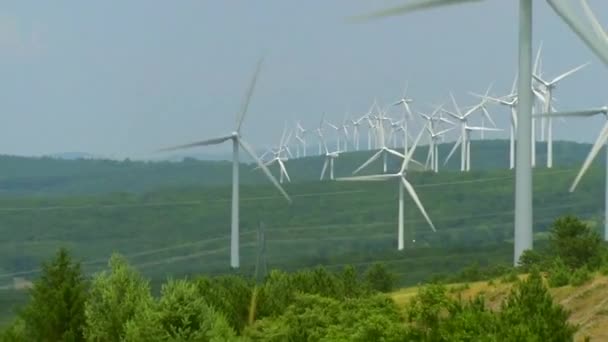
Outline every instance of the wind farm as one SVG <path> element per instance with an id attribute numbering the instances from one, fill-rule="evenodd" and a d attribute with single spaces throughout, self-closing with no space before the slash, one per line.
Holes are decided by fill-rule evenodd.
<path id="1" fill-rule="evenodd" d="M 62 65 L 48 37 L 34 32 L 0 42 L 0 48 L 22 49 L 10 56 L 17 80 L 6 101 L 5 151 L 0 160 L 0 268 L 0 340 L 40 340 L 52 335 L 58 340 L 202 340 L 253 341 L 324 340 L 447 341 L 446 335 L 505 340 L 515 330 L 521 340 L 565 340 L 608 337 L 605 301 L 575 305 L 569 300 L 584 287 L 601 298 L 608 267 L 608 109 L 600 87 L 608 67 L 608 37 L 602 5 L 585 0 L 519 0 L 510 4 L 488 0 L 404 0 L 392 9 L 372 4 L 319 11 L 318 4 L 302 4 L 301 13 L 314 13 L 314 21 L 293 17 L 291 5 L 273 3 L 265 10 L 235 11 L 224 4 L 185 4 L 163 7 L 168 26 L 146 27 L 157 40 L 144 39 L 134 27 L 119 34 L 103 28 L 105 58 L 91 45 L 73 58 L 84 66 L 50 68 L 49 60 Z M 90 113 L 67 122 L 68 113 L 90 108 Z M 15 123 L 27 117 L 30 127 L 19 135 Z M 24 88 L 41 99 L 23 100 Z M 434 304 L 440 313 L 434 319 L 426 315 Z M 191 34 L 204 28 L 202 44 Z M 88 152 L 48 153 L 50 149 Z M 455 323 L 470 320 L 475 329 Z M 82 22 L 76 25 L 95 38 Z M 89 17 L 91 28 L 100 24 Z"/>

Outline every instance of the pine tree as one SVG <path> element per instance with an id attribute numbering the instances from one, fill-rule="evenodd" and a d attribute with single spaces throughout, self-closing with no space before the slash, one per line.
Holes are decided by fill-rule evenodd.
<path id="1" fill-rule="evenodd" d="M 67 249 L 61 248 L 51 262 L 43 264 L 41 277 L 35 282 L 30 294 L 30 301 L 20 314 L 20 318 L 25 324 L 25 333 L 28 340 L 43 341 L 84 341 L 85 309 L 85 304 L 87 297 L 87 284 L 79 263 L 73 261 L 71 256 Z"/>

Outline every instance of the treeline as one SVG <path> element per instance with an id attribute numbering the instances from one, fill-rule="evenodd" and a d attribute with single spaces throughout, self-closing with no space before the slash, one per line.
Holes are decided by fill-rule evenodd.
<path id="1" fill-rule="evenodd" d="M 164 188 L 225 186 L 231 184 L 231 164 L 227 161 L 212 161 L 187 158 L 178 162 L 121 160 L 83 159 L 69 160 L 47 157 L 32 157 L 0 156 L 0 195 L 84 195 L 119 192 L 147 192 Z M 508 169 L 508 141 L 502 140 L 485 140 L 472 143 L 473 167 L 475 171 Z M 323 162 L 323 157 L 313 156 L 286 162 L 292 179 L 296 182 L 309 182 L 318 180 Z M 580 164 L 590 149 L 590 145 L 570 142 L 554 142 L 555 165 L 559 167 L 568 167 Z M 372 154 L 368 151 L 343 153 L 336 163 L 336 176 L 348 176 Z M 259 172 L 248 172 L 254 167 L 250 164 L 242 163 L 241 183 L 251 185 L 268 184 L 266 178 Z M 459 169 L 458 158 L 453 158 L 441 169 L 454 171 Z M 427 146 L 420 146 L 415 155 L 416 160 L 426 161 Z M 543 165 L 545 145 L 538 143 L 537 150 L 539 165 Z M 451 148 L 453 143 L 439 145 L 440 156 L 446 156 Z M 399 162 L 396 158 L 389 158 L 390 169 L 398 168 Z M 380 171 L 379 167 L 372 166 L 372 171 Z"/>
<path id="2" fill-rule="evenodd" d="M 568 312 L 553 301 L 546 285 L 545 276 L 550 286 L 561 286 L 552 280 L 559 275 L 557 263 L 574 275 L 582 269 L 590 273 L 599 270 L 608 271 L 607 251 L 596 231 L 575 217 L 559 218 L 552 226 L 548 243 L 542 251 L 527 252 L 520 268 L 503 269 L 502 279 L 516 283 L 497 311 L 490 309 L 481 295 L 467 300 L 452 297 L 440 280 L 423 287 L 405 308 L 400 308 L 387 294 L 394 288 L 395 278 L 382 264 L 372 265 L 361 274 L 349 265 L 339 272 L 329 272 L 324 267 L 290 273 L 274 270 L 257 283 L 254 279 L 234 276 L 200 277 L 189 279 L 170 279 L 164 283 L 158 295 L 153 292 L 148 281 L 119 254 L 111 256 L 107 269 L 96 274 L 90 279 L 84 276 L 80 264 L 74 261 L 67 250 L 61 248 L 52 261 L 43 264 L 43 273 L 35 283 L 26 306 L 19 310 L 17 318 L 3 333 L 2 338 L 7 341 L 410 341 L 571 341 L 578 327 L 568 324 Z M 473 281 L 490 275 L 481 270 L 474 272 L 470 270 L 458 276 L 471 278 L 461 280 Z M 573 284 L 585 283 L 578 275 L 567 278 Z M 549 272 L 542 275 L 539 268 L 552 265 Z M 516 273 L 529 272 L 522 281 Z"/>

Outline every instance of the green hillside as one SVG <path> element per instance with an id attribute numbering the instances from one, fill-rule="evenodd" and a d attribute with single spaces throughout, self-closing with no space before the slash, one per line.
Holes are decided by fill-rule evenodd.
<path id="1" fill-rule="evenodd" d="M 120 192 L 147 192 L 165 188 L 200 186 L 219 186 L 231 184 L 231 164 L 226 161 L 204 161 L 189 159 L 179 162 L 152 162 L 99 160 L 89 159 L 71 160 L 47 158 L 32 158 L 8 156 L 0 156 L 0 195 L 10 196 L 19 195 L 84 195 Z M 472 169 L 478 171 L 504 169 L 508 167 L 508 141 L 499 140 L 472 142 Z M 291 160 L 286 163 L 293 182 L 308 182 L 318 180 L 324 159 L 318 156 Z M 587 144 L 580 144 L 569 142 L 555 142 L 554 147 L 554 165 L 562 167 L 577 165 L 583 160 L 591 147 Z M 370 150 L 361 152 L 345 153 L 336 161 L 336 175 L 348 175 L 371 155 Z M 266 180 L 259 171 L 252 171 L 253 165 L 243 165 L 241 175 L 242 184 L 268 184 Z M 460 164 L 458 151 L 446 166 L 446 170 L 458 170 Z M 426 159 L 427 147 L 422 145 L 417 151 L 415 158 L 423 163 Z M 538 143 L 538 165 L 543 165 L 545 158 L 545 145 Z M 452 143 L 440 145 L 441 163 L 452 147 Z M 391 159 L 392 165 L 399 162 L 395 159 Z"/>
<path id="2" fill-rule="evenodd" d="M 48 259 L 60 246 L 68 246 L 83 263 L 88 273 L 104 268 L 110 252 L 120 251 L 156 285 L 171 275 L 176 277 L 192 274 L 217 274 L 229 272 L 230 188 L 226 183 L 230 177 L 228 163 L 188 161 L 181 163 L 152 163 L 96 161 L 84 160 L 74 161 L 16 158 L 3 158 L 6 179 L 32 179 L 20 185 L 13 182 L 12 193 L 22 196 L 0 196 L 0 288 L 11 284 L 13 277 L 35 278 L 41 261 Z M 376 261 L 384 261 L 391 271 L 398 273 L 400 284 L 411 285 L 438 275 L 455 272 L 475 262 L 482 266 L 509 265 L 512 259 L 513 172 L 501 168 L 501 140 L 473 144 L 473 168 L 487 169 L 464 174 L 457 171 L 431 172 L 412 172 L 409 177 L 439 231 L 432 233 L 411 201 L 406 199 L 406 227 L 414 231 L 415 242 L 402 252 L 396 251 L 397 191 L 395 184 L 382 182 L 365 183 L 319 182 L 315 180 L 320 167 L 318 158 L 290 161 L 290 170 L 295 183 L 285 185 L 294 200 L 290 207 L 256 172 L 244 172 L 241 190 L 241 273 L 252 274 L 256 259 L 256 230 L 260 221 L 265 222 L 267 268 L 290 270 L 322 264 L 333 270 L 350 263 L 363 268 Z M 536 240 L 543 241 L 547 227 L 557 216 L 572 213 L 595 222 L 602 222 L 603 210 L 604 169 L 598 165 L 587 175 L 574 194 L 567 191 L 588 146 L 561 142 L 556 149 L 557 169 L 536 168 L 534 180 L 535 226 Z M 337 174 L 346 175 L 370 153 L 346 154 L 337 164 Z M 54 177 L 63 177 L 65 181 L 50 185 L 39 185 Z M 0 299 L 11 301 L 19 299 L 0 290 Z M 85 173 L 95 171 L 95 165 L 103 166 L 94 177 Z M 36 196 L 25 196 L 27 185 Z M 449 164 L 452 169 L 459 166 L 456 158 Z M 81 164 L 80 171 L 67 167 Z M 397 167 L 397 160 L 392 160 L 391 168 Z M 423 160 L 424 148 L 417 159 Z M 3 310 L 11 310 L 7 303 Z"/>

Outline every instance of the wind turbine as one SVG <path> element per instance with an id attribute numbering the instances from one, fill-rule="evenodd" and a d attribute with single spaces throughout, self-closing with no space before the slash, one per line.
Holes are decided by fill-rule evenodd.
<path id="1" fill-rule="evenodd" d="M 517 129 L 517 95 L 515 92 L 517 79 L 514 80 L 511 91 L 508 95 L 498 98 L 493 97 L 488 95 L 483 95 L 475 94 L 475 96 L 481 97 L 498 104 L 508 107 L 510 111 L 510 126 L 509 149 L 509 168 L 512 169 L 515 167 L 515 133 Z"/>
<path id="2" fill-rule="evenodd" d="M 533 244 L 532 197 L 531 140 L 531 126 L 533 101 L 531 88 L 532 80 L 532 0 L 519 0 L 519 20 L 518 87 L 518 108 L 517 112 L 519 125 L 517 132 L 517 145 L 515 187 L 514 265 L 518 265 L 519 260 L 524 251 L 532 248 Z M 594 25 L 595 32 L 590 31 L 570 7 L 570 1 L 552 0 L 545 0 L 553 10 L 570 28 L 604 63 L 608 66 L 608 39 L 602 39 Z M 483 0 L 415 0 L 403 5 L 362 17 L 367 19 L 384 17 L 405 14 L 414 11 L 472 2 L 478 3 Z"/>
<path id="3" fill-rule="evenodd" d="M 322 136 L 324 151 L 325 149 L 325 158 L 320 177 L 320 180 L 323 180 L 328 167 L 329 165 L 329 178 L 330 180 L 334 180 L 334 165 L 335 159 L 337 159 L 342 151 L 337 150 L 333 152 L 330 152 L 323 137 Z"/>
<path id="4" fill-rule="evenodd" d="M 379 158 L 383 156 L 383 172 L 386 173 L 387 171 L 387 156 L 390 154 L 394 155 L 400 158 L 404 158 L 404 155 L 394 150 L 387 147 L 384 135 L 384 127 L 383 123 L 386 119 L 382 111 L 380 111 L 376 125 L 377 135 L 379 135 L 380 149 L 369 159 L 353 172 L 353 174 L 356 174 L 363 169 Z"/>
<path id="5" fill-rule="evenodd" d="M 485 93 L 482 97 L 482 102 L 480 108 L 482 112 L 481 123 L 481 127 L 485 127 L 485 119 L 486 119 L 491 123 L 494 128 L 496 127 L 496 124 L 492 118 L 486 106 L 486 101 L 483 99 L 490 95 L 489 94 L 492 88 L 492 84 L 490 84 Z M 480 133 L 481 140 L 482 140 L 486 139 L 485 138 L 484 132 L 487 130 L 481 130 Z M 474 96 L 478 96 L 476 94 L 472 93 Z"/>
<path id="6" fill-rule="evenodd" d="M 449 159 L 458 146 L 460 146 L 461 152 L 461 171 L 466 171 L 467 167 L 467 152 L 468 142 L 467 140 L 468 136 L 467 131 L 468 117 L 481 107 L 485 102 L 486 100 L 482 99 L 480 103 L 468 109 L 464 114 L 460 109 L 452 93 L 450 92 L 451 99 L 456 111 L 456 113 L 444 110 L 448 115 L 450 115 L 459 121 L 461 129 L 460 136 L 454 145 L 452 150 L 446 159 L 445 164 Z"/>
<path id="7" fill-rule="evenodd" d="M 236 121 L 235 130 L 228 135 L 187 144 L 163 149 L 160 151 L 169 151 L 178 150 L 202 146 L 216 145 L 231 140 L 233 147 L 233 168 L 231 216 L 231 251 L 230 264 L 232 268 L 239 268 L 240 264 L 239 251 L 239 147 L 243 149 L 258 165 L 283 196 L 291 203 L 291 199 L 260 159 L 256 155 L 254 149 L 241 137 L 241 127 L 252 97 L 261 67 L 263 59 L 259 59 L 255 71 L 248 88 L 241 108 L 236 117 Z"/>
<path id="8" fill-rule="evenodd" d="M 395 106 L 403 106 L 404 110 L 404 120 L 405 118 L 405 114 L 409 115 L 409 119 L 413 119 L 413 115 L 409 104 L 413 102 L 413 99 L 412 99 L 407 96 L 408 84 L 407 82 L 406 84 L 403 93 L 402 97 L 398 101 L 393 104 Z"/>
<path id="9" fill-rule="evenodd" d="M 296 125 L 296 132 L 295 136 L 302 150 L 302 156 L 305 157 L 307 156 L 307 146 L 305 138 L 305 136 L 308 131 L 302 127 L 301 122 L 297 120 Z M 300 157 L 299 151 L 298 153 L 298 157 Z M 298 147 L 298 151 L 300 150 Z"/>
<path id="10" fill-rule="evenodd" d="M 275 150 L 271 150 L 273 158 L 263 164 L 268 167 L 276 163 L 279 167 L 279 183 L 283 184 L 285 178 L 288 182 L 292 182 L 290 178 L 284 163 L 288 160 L 287 158 L 282 156 L 283 152 L 290 154 L 289 150 L 287 146 L 290 139 L 292 133 L 290 132 L 288 137 L 286 138 L 284 129 L 278 148 Z M 259 165 L 253 169 L 256 170 L 260 168 Z"/>
<path id="11" fill-rule="evenodd" d="M 356 151 L 359 151 L 360 141 L 359 131 L 359 127 L 364 120 L 367 119 L 369 114 L 365 114 L 358 119 L 357 120 L 353 120 L 351 121 L 353 128 L 353 141 L 354 147 Z"/>
<path id="12" fill-rule="evenodd" d="M 439 141 L 441 136 L 450 131 L 454 129 L 454 127 L 449 128 L 438 132 L 436 132 L 430 127 L 432 126 L 426 125 L 429 135 L 429 148 L 427 156 L 427 161 L 426 163 L 428 168 L 429 161 L 431 163 L 432 169 L 435 173 L 439 173 Z"/>
<path id="13" fill-rule="evenodd" d="M 533 74 L 534 79 L 543 86 L 542 98 L 543 106 L 543 112 L 550 114 L 553 108 L 552 102 L 553 100 L 553 92 L 560 81 L 577 72 L 589 64 L 590 63 L 585 63 L 570 70 L 556 77 L 549 82 L 537 74 Z M 546 129 L 547 143 L 547 168 L 551 168 L 553 164 L 553 149 L 552 126 L 552 116 L 546 116 L 546 127 L 541 127 L 542 129 Z M 544 116 L 541 120 L 545 120 Z"/>
<path id="14" fill-rule="evenodd" d="M 322 155 L 323 151 L 324 138 L 323 137 L 323 126 L 325 114 L 323 113 L 321 120 L 318 127 L 315 130 L 316 135 L 317 133 L 318 141 L 318 155 Z"/>
<path id="15" fill-rule="evenodd" d="M 387 174 L 351 177 L 337 178 L 338 181 L 397 181 L 399 190 L 398 211 L 398 250 L 404 250 L 404 245 L 404 190 L 406 190 L 433 231 L 436 232 L 436 229 L 421 202 L 413 187 L 406 177 L 409 162 L 421 137 L 424 132 L 424 127 L 420 132 L 407 154 L 404 158 L 399 171 L 393 174 Z"/>
<path id="16" fill-rule="evenodd" d="M 591 117 L 600 114 L 604 115 L 606 122 L 594 144 L 569 190 L 571 192 L 575 191 L 576 187 L 595 159 L 603 146 L 606 146 L 606 169 L 605 200 L 604 236 L 604 241 L 608 241 L 608 143 L 608 106 L 590 109 L 586 110 L 566 112 L 552 112 L 540 114 L 537 116 L 552 117 Z"/>

